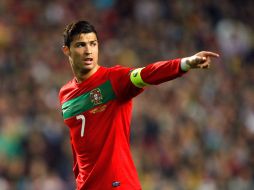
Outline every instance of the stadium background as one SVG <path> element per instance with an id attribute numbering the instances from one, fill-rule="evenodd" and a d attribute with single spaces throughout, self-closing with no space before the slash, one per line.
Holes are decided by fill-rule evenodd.
<path id="1" fill-rule="evenodd" d="M 160 0 L 156 1 L 150 0 L 93 0 L 53 0 L 0 0 L 0 190 L 74 190 L 72 168 L 72 159 L 69 144 L 68 130 L 63 123 L 58 101 L 58 91 L 61 85 L 71 78 L 72 74 L 67 59 L 61 52 L 63 27 L 68 23 L 78 19 L 86 19 L 95 25 L 99 33 L 100 45 L 100 63 L 104 66 L 111 66 L 117 64 L 139 67 L 158 60 L 188 56 L 200 50 L 211 50 L 219 53 L 222 57 L 207 71 L 193 70 L 182 78 L 157 86 L 151 87 L 134 100 L 134 105 L 131 141 L 134 158 L 144 190 L 249 190 L 254 189 L 254 64 L 253 22 L 254 18 L 254 1 L 224 0 Z"/>

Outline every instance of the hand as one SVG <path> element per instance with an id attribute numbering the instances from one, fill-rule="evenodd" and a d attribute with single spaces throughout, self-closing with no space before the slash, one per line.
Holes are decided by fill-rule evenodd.
<path id="1" fill-rule="evenodd" d="M 209 68 L 210 66 L 211 61 L 211 57 L 218 58 L 219 56 L 219 54 L 213 52 L 207 51 L 202 51 L 190 57 L 183 58 L 181 61 L 181 68 L 185 71 L 186 71 L 192 68 L 200 68 L 204 69 L 205 68 Z"/>

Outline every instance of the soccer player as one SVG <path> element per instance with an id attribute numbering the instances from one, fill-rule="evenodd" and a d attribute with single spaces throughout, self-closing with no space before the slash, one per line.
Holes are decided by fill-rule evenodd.
<path id="1" fill-rule="evenodd" d="M 203 51 L 189 57 L 178 59 L 157 62 L 142 68 L 129 68 L 121 66 L 116 66 L 109 68 L 98 65 L 99 44 L 95 28 L 88 21 L 79 21 L 66 26 L 64 33 L 64 41 L 63 52 L 68 58 L 75 78 L 71 80 L 60 89 L 59 96 L 64 121 L 70 130 L 70 141 L 72 148 L 74 162 L 73 169 L 76 180 L 77 190 L 112 190 L 116 189 L 127 190 L 140 190 L 141 186 L 138 177 L 132 158 L 130 150 L 130 127 L 132 108 L 132 99 L 143 91 L 146 86 L 159 84 L 179 77 L 192 68 L 208 68 L 211 62 L 211 57 L 218 57 L 219 55 L 213 52 Z"/>

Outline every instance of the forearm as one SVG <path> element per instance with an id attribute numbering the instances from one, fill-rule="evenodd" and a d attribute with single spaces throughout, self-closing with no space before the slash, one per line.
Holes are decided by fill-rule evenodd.
<path id="1" fill-rule="evenodd" d="M 141 74 L 141 76 L 144 82 L 150 84 L 159 84 L 176 78 L 180 76 L 184 73 L 181 69 L 180 66 L 180 59 L 176 59 L 174 60 L 162 61 L 151 64 L 142 69 Z"/>
<path id="2" fill-rule="evenodd" d="M 207 51 L 202 51 L 192 56 L 179 59 L 170 60 L 166 61 L 162 61 L 151 64 L 143 68 L 134 69 L 131 73 L 130 77 L 131 81 L 136 87 L 143 88 L 143 87 L 148 85 L 153 84 L 153 85 L 162 83 L 176 78 L 182 75 L 188 71 L 189 70 L 195 68 L 209 68 L 209 66 L 211 62 L 211 57 L 219 58 L 219 54 Z"/>

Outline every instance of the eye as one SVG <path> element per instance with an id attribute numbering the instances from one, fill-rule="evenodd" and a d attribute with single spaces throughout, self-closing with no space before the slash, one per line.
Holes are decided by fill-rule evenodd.
<path id="1" fill-rule="evenodd" d="M 84 47 L 85 45 L 85 43 L 77 43 L 76 46 L 78 48 Z"/>
<path id="2" fill-rule="evenodd" d="M 98 42 L 94 41 L 89 44 L 94 47 L 95 45 L 96 47 L 97 43 Z"/>

